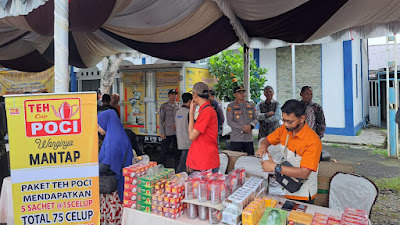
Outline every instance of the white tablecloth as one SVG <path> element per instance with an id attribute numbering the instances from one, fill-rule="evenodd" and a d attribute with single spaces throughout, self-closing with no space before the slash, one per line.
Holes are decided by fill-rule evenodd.
<path id="1" fill-rule="evenodd" d="M 187 213 L 175 220 L 164 217 L 158 215 L 147 213 L 132 209 L 128 208 L 124 208 L 122 220 L 122 225 L 150 225 L 154 224 L 159 225 L 210 225 L 209 221 L 202 221 L 198 219 L 189 219 Z M 343 212 L 342 212 L 328 208 L 302 203 L 301 204 L 307 205 L 306 212 L 313 215 L 317 212 L 328 215 L 338 216 L 342 217 L 341 216 Z M 272 197 L 282 202 L 282 203 L 288 199 L 278 198 Z M 279 209 L 282 206 L 277 206 Z"/>
<path id="2" fill-rule="evenodd" d="M 124 208 L 123 213 L 122 221 L 122 225 L 154 225 L 152 224 L 159 225 L 210 225 L 209 221 L 202 221 L 197 218 L 198 219 L 189 219 L 186 212 L 183 216 L 182 216 L 175 220 L 164 217 L 158 215 L 142 212 L 134 209 L 128 208 Z"/>
<path id="3" fill-rule="evenodd" d="M 3 182 L 0 199 L 0 223 L 6 223 L 10 225 L 14 224 L 13 203 L 12 196 L 12 192 L 11 177 L 6 177 L 3 181 Z"/>

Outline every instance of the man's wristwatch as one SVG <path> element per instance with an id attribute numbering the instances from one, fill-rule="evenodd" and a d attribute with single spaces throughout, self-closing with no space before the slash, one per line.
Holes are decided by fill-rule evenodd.
<path id="1" fill-rule="evenodd" d="M 277 164 L 275 168 L 275 173 L 280 173 L 282 171 L 281 164 Z"/>

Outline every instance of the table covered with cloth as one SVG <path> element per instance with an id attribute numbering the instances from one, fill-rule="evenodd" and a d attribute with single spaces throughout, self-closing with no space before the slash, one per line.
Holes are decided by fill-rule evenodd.
<path id="1" fill-rule="evenodd" d="M 122 205 L 119 201 L 119 198 L 117 192 L 113 192 L 112 194 L 100 194 L 100 219 L 102 225 L 120 225 L 122 220 Z M 3 180 L 3 184 L 0 197 L 0 223 L 6 223 L 9 225 L 13 225 L 14 223 L 13 203 L 12 192 L 12 188 L 11 177 L 7 177 Z"/>

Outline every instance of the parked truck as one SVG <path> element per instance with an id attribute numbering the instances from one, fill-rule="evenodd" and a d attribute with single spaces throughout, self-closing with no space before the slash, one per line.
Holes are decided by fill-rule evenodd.
<path id="1" fill-rule="evenodd" d="M 201 81 L 207 84 L 212 88 L 217 81 L 216 78 L 211 76 L 206 66 L 190 63 L 166 63 L 164 64 L 136 65 L 121 66 L 119 73 L 122 73 L 121 92 L 122 105 L 121 110 L 121 119 L 125 128 L 129 128 L 137 134 L 139 138 L 139 145 L 143 145 L 144 148 L 155 147 L 162 141 L 159 133 L 159 109 L 162 104 L 168 101 L 168 91 L 173 88 L 178 92 L 177 101 L 180 100 L 182 93 L 192 90 L 194 84 Z M 225 133 L 230 131 L 224 128 Z"/>

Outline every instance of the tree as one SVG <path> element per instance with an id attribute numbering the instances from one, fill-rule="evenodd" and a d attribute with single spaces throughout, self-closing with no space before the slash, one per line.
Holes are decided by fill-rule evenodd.
<path id="1" fill-rule="evenodd" d="M 215 85 L 214 89 L 218 98 L 222 99 L 226 96 L 230 98 L 230 99 L 234 99 L 232 87 L 243 85 L 243 68 L 244 64 L 243 55 L 243 48 L 241 47 L 238 51 L 238 53 L 235 53 L 234 50 L 230 50 L 224 51 L 219 54 L 213 56 L 209 58 L 208 62 L 209 72 L 213 75 L 218 79 L 218 83 Z M 255 103 L 260 101 L 260 96 L 265 84 L 266 80 L 262 75 L 266 74 L 268 70 L 265 68 L 257 67 L 255 60 L 251 59 L 250 62 L 250 90 L 251 100 Z"/>
<path id="2" fill-rule="evenodd" d="M 111 87 L 114 83 L 114 79 L 118 71 L 120 65 L 124 58 L 130 56 L 130 53 L 119 53 L 121 54 L 113 55 L 104 58 L 101 62 L 102 63 L 101 80 L 100 90 L 102 94 L 109 94 Z"/>

